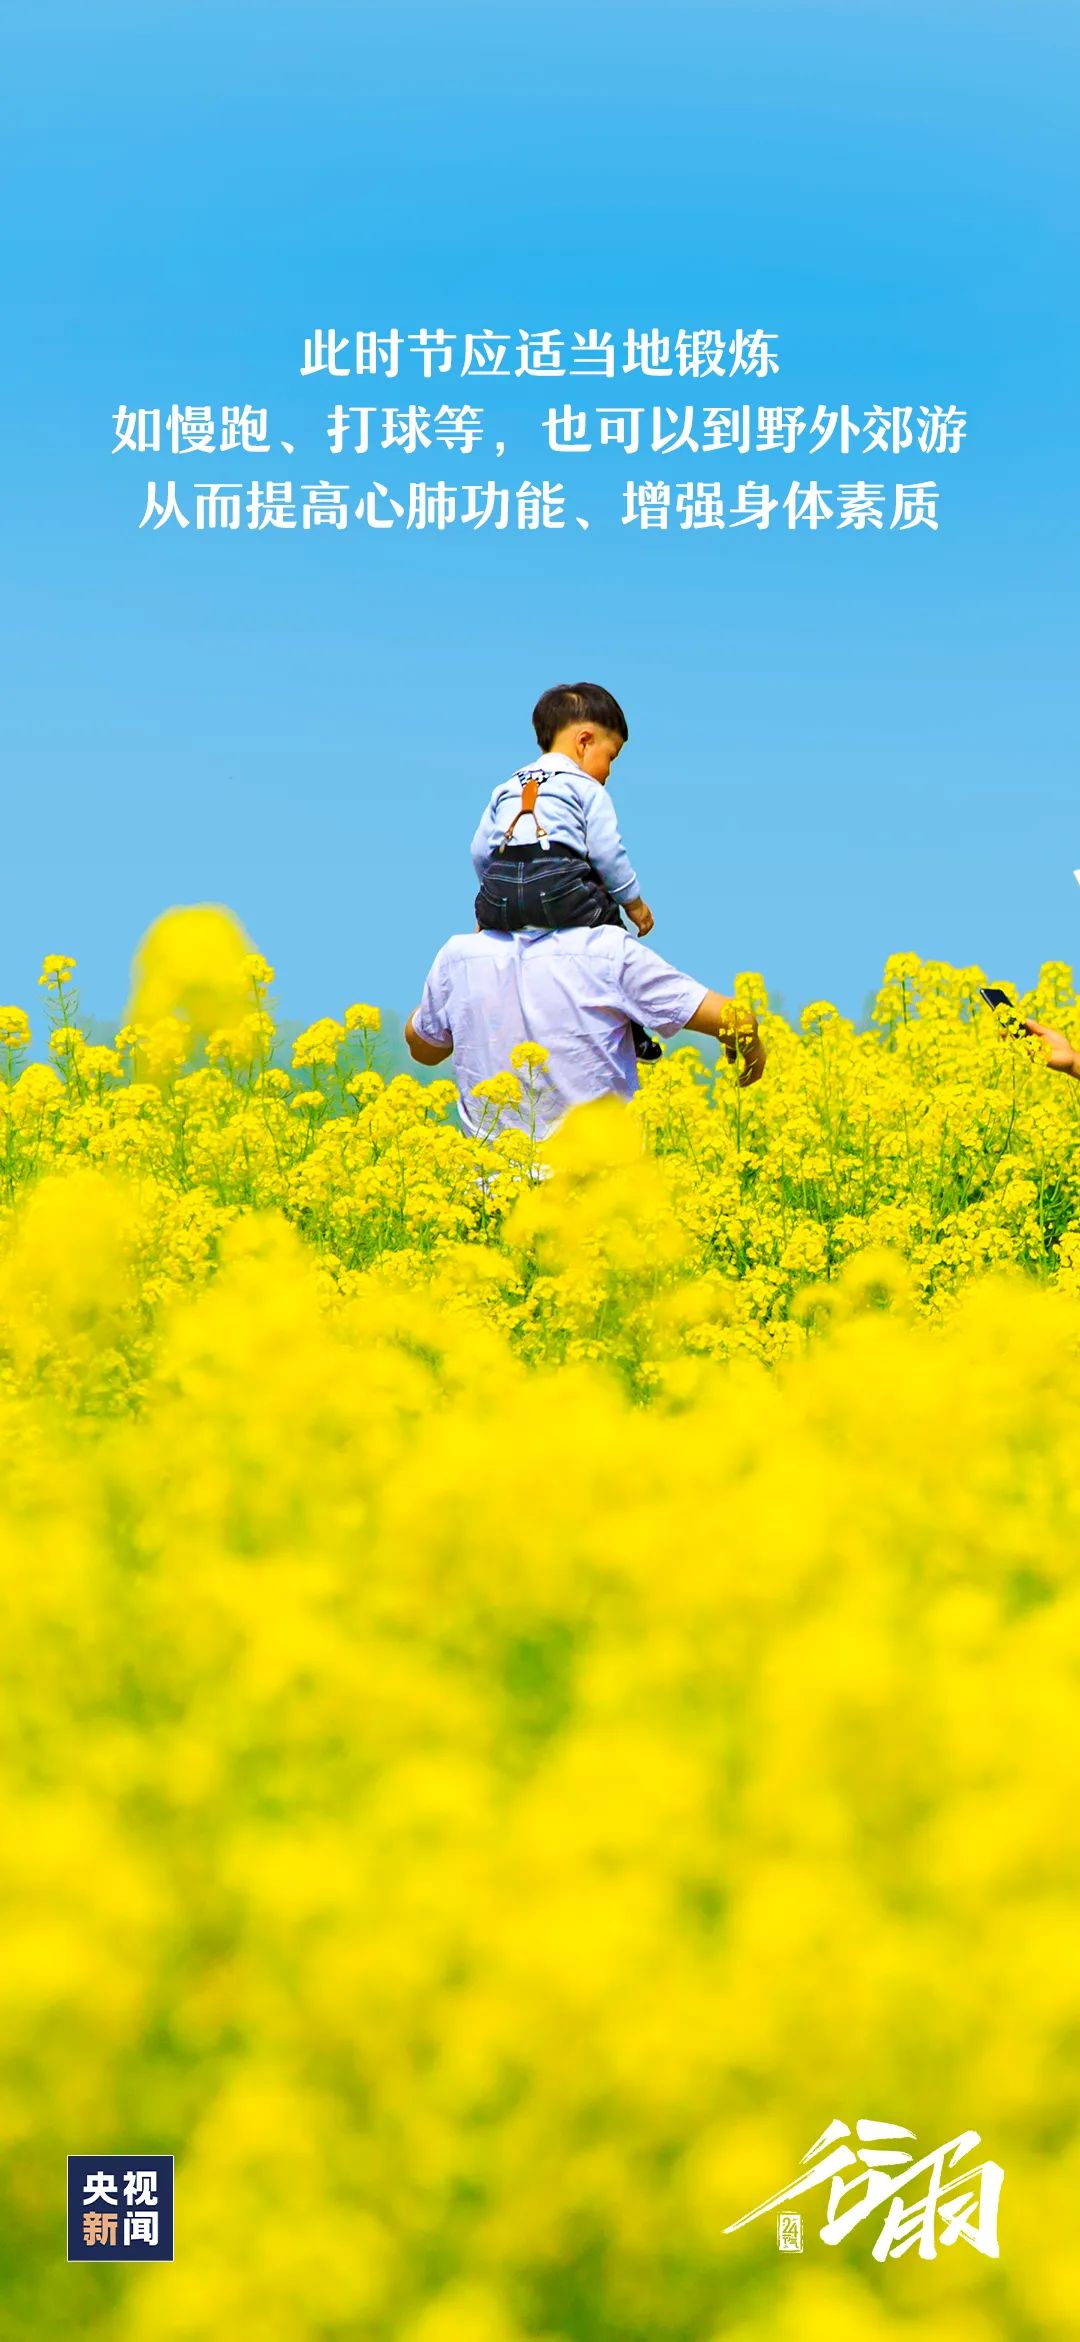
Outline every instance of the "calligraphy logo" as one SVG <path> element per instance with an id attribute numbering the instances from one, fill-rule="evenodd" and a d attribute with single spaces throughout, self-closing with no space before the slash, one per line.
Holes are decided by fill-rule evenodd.
<path id="1" fill-rule="evenodd" d="M 898 2258 L 917 2241 L 919 2258 L 935 2259 L 937 2242 L 946 2247 L 962 2239 L 988 2257 L 998 2258 L 997 2211 L 1004 2174 L 1002 2166 L 988 2159 L 956 2172 L 955 2167 L 982 2141 L 975 2130 L 964 2131 L 917 2161 L 912 2151 L 880 2143 L 914 2139 L 915 2133 L 901 2126 L 860 2118 L 855 2127 L 859 2149 L 840 2143 L 851 2139 L 849 2126 L 835 2118 L 801 2160 L 810 2167 L 768 2199 L 724 2228 L 727 2235 L 829 2180 L 827 2219 L 818 2233 L 826 2245 L 837 2245 L 860 2223 L 884 2207 L 881 2228 L 872 2249 L 874 2259 Z M 779 2211 L 777 2233 L 779 2250 L 802 2251 L 802 2218 Z"/>

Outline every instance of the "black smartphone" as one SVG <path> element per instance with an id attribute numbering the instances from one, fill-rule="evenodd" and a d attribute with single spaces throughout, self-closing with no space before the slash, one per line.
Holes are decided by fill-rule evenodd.
<path id="1" fill-rule="evenodd" d="M 1018 1034 L 1023 1034 L 1025 1027 L 1019 1012 L 1007 993 L 1000 987 L 984 986 L 979 988 L 980 996 L 991 1010 L 996 1010 L 1002 1007 L 1008 1007 L 1016 1021 L 1014 1030 Z"/>

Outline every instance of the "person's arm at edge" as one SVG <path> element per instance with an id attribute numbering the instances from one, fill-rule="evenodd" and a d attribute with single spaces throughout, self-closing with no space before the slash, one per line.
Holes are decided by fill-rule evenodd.
<path id="1" fill-rule="evenodd" d="M 1031 1019 L 1024 1019 L 1024 1028 L 1028 1034 L 1037 1037 L 1047 1045 L 1047 1062 L 1050 1069 L 1080 1078 L 1080 1054 L 1066 1036 Z"/>
<path id="2" fill-rule="evenodd" d="M 729 1063 L 740 1063 L 739 1086 L 749 1086 L 759 1080 L 764 1069 L 766 1056 L 756 1019 L 752 1012 L 728 997 L 709 990 L 704 995 L 695 1013 L 688 1020 L 685 1028 L 720 1040 Z"/>

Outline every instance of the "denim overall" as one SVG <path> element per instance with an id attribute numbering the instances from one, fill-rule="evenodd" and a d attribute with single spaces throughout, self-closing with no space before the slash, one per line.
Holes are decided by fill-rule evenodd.
<path id="1" fill-rule="evenodd" d="M 521 803 L 484 875 L 474 905 L 479 928 L 512 933 L 526 927 L 558 930 L 581 926 L 607 925 L 624 926 L 621 910 L 584 852 L 559 840 L 551 844 L 535 809 L 540 782 L 532 775 L 523 782 Z M 630 1021 L 637 1059 L 651 1063 L 662 1055 L 660 1045 L 635 1020 Z M 523 813 L 531 816 L 536 830 L 535 842 L 515 845 L 512 834 Z"/>

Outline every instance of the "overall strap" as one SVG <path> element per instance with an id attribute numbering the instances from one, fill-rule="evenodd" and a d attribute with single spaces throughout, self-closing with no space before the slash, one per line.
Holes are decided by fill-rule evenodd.
<path id="1" fill-rule="evenodd" d="M 504 844 L 510 840 L 518 821 L 524 813 L 530 815 L 534 822 L 537 839 L 542 841 L 546 839 L 548 833 L 540 822 L 535 810 L 540 784 L 540 780 L 534 773 L 523 780 L 520 805 L 504 834 L 503 839 Z"/>

